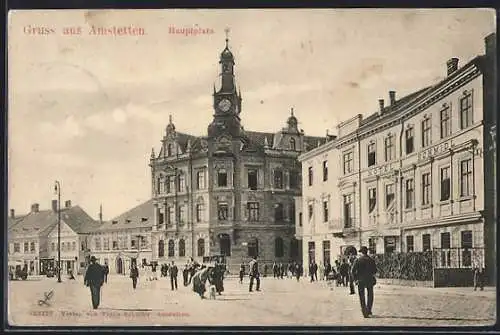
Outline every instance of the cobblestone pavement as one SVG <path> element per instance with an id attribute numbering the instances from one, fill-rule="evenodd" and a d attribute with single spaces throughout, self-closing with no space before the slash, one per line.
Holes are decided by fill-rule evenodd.
<path id="1" fill-rule="evenodd" d="M 248 276 L 242 286 L 236 279 L 228 278 L 225 282 L 225 292 L 214 300 L 201 300 L 191 289 L 180 284 L 178 291 L 171 291 L 169 280 L 162 278 L 154 282 L 139 281 L 137 289 L 133 290 L 130 278 L 115 275 L 110 277 L 107 284 L 103 286 L 101 304 L 98 310 L 92 310 L 89 289 L 83 285 L 81 275 L 75 280 L 58 283 L 53 279 L 46 278 L 35 280 L 9 282 L 9 302 L 8 311 L 10 324 L 15 325 L 165 325 L 264 325 L 272 326 L 299 325 L 344 326 L 435 326 L 458 325 L 490 325 L 495 323 L 496 301 L 494 287 L 475 292 L 470 288 L 419 288 L 390 285 L 376 285 L 375 292 L 374 317 L 367 319 L 362 318 L 357 295 L 349 295 L 346 287 L 329 288 L 325 282 L 310 283 L 303 277 L 299 283 L 293 279 L 262 278 L 262 292 L 248 293 Z M 50 289 L 55 293 L 47 305 L 38 303 Z"/>

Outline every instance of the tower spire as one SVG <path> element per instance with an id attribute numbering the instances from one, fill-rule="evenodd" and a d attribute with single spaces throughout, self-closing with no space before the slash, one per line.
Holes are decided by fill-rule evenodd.
<path id="1" fill-rule="evenodd" d="M 227 27 L 224 29 L 226 36 L 226 40 L 225 38 L 226 44 L 226 48 L 228 48 L 229 34 L 230 30 L 229 27 Z"/>

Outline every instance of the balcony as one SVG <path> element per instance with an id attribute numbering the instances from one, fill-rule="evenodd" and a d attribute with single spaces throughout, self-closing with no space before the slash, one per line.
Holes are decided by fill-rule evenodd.
<path id="1" fill-rule="evenodd" d="M 358 231 L 357 224 L 357 220 L 354 218 L 345 219 L 345 218 L 336 219 L 332 219 L 328 221 L 328 229 L 330 233 L 337 237 L 343 237 L 354 234 Z"/>

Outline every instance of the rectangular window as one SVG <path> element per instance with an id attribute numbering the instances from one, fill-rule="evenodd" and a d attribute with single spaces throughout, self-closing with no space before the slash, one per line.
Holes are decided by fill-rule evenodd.
<path id="1" fill-rule="evenodd" d="M 303 215 L 301 211 L 299 214 L 299 226 L 302 227 L 303 223 Z"/>
<path id="2" fill-rule="evenodd" d="M 105 238 L 107 237 L 103 238 L 103 249 L 105 250 L 109 250 L 110 245 L 109 244 L 109 238 Z"/>
<path id="3" fill-rule="evenodd" d="M 248 188 L 251 190 L 257 190 L 257 185 L 258 181 L 257 176 L 258 178 L 257 170 L 255 169 L 249 169 L 248 172 L 247 178 L 248 184 Z"/>
<path id="4" fill-rule="evenodd" d="M 204 204 L 200 204 L 202 203 L 196 205 L 196 220 L 197 222 L 201 222 L 203 220 L 204 210 Z"/>
<path id="5" fill-rule="evenodd" d="M 323 220 L 324 222 L 328 222 L 329 216 L 328 200 L 323 200 Z"/>
<path id="6" fill-rule="evenodd" d="M 185 190 L 185 176 L 184 174 L 180 174 L 178 178 L 178 191 L 180 192 L 184 192 Z"/>
<path id="7" fill-rule="evenodd" d="M 461 161 L 460 170 L 460 194 L 462 197 L 466 196 L 470 196 L 472 193 L 472 162 L 469 158 L 468 160 Z"/>
<path id="8" fill-rule="evenodd" d="M 309 186 L 312 186 L 313 184 L 313 169 L 314 168 L 310 167 L 308 169 L 308 180 Z"/>
<path id="9" fill-rule="evenodd" d="M 227 203 L 219 203 L 218 206 L 218 220 L 222 220 L 223 221 L 228 220 L 228 214 L 229 208 Z"/>
<path id="10" fill-rule="evenodd" d="M 413 252 L 414 250 L 414 237 L 412 235 L 408 235 L 407 237 L 406 235 L 406 242 L 407 252 Z"/>
<path id="11" fill-rule="evenodd" d="M 223 169 L 220 169 L 218 172 L 217 179 L 217 183 L 218 187 L 227 187 L 228 185 L 228 178 L 227 171 Z"/>
<path id="12" fill-rule="evenodd" d="M 76 242 L 72 242 L 72 250 L 75 251 L 76 249 Z"/>
<path id="13" fill-rule="evenodd" d="M 444 249 L 450 249 L 451 245 L 451 237 L 449 232 L 445 232 L 441 233 L 441 248 Z"/>
<path id="14" fill-rule="evenodd" d="M 386 187 L 386 208 L 389 208 L 393 203 L 395 199 L 395 195 L 394 184 L 387 184 Z"/>
<path id="15" fill-rule="evenodd" d="M 315 242 L 308 242 L 308 248 L 309 260 L 309 264 L 311 264 L 314 260 L 315 262 Z"/>
<path id="16" fill-rule="evenodd" d="M 278 189 L 282 189 L 283 187 L 283 171 L 279 169 L 275 169 L 277 170 L 274 170 L 274 188 Z"/>
<path id="17" fill-rule="evenodd" d="M 324 160 L 326 161 L 323 161 L 323 181 L 327 181 L 328 179 L 328 161 Z"/>
<path id="18" fill-rule="evenodd" d="M 56 247 L 55 243 L 51 243 L 51 251 L 56 251 Z"/>
<path id="19" fill-rule="evenodd" d="M 431 184 L 430 173 L 424 173 L 422 176 L 422 205 L 429 205 L 431 202 Z"/>
<path id="20" fill-rule="evenodd" d="M 118 245 L 119 249 L 123 249 L 122 250 L 126 248 L 126 241 L 127 243 L 125 236 L 118 236 Z"/>
<path id="21" fill-rule="evenodd" d="M 30 252 L 35 252 L 35 242 L 31 242 L 30 245 Z"/>
<path id="22" fill-rule="evenodd" d="M 464 267 L 468 267 L 472 266 L 472 259 L 471 250 L 470 250 L 473 246 L 473 240 L 472 231 L 462 231 L 461 234 L 461 246 L 463 250 L 461 251 L 462 253 L 462 262 L 461 262 Z"/>
<path id="23" fill-rule="evenodd" d="M 164 213 L 160 212 L 158 214 L 158 226 L 160 226 L 164 224 Z"/>
<path id="24" fill-rule="evenodd" d="M 353 170 L 353 152 L 348 152 L 343 155 L 343 168 L 344 174 L 351 173 Z"/>
<path id="25" fill-rule="evenodd" d="M 255 202 L 248 202 L 247 205 L 249 221 L 259 221 L 259 203 Z"/>
<path id="26" fill-rule="evenodd" d="M 464 97 L 460 99 L 460 121 L 461 129 L 464 129 L 468 127 L 473 124 L 473 112 L 472 95 L 473 94 L 469 93 L 464 96 Z"/>
<path id="27" fill-rule="evenodd" d="M 118 250 L 118 242 L 117 241 L 113 241 L 112 244 L 113 250 Z"/>
<path id="28" fill-rule="evenodd" d="M 168 206 L 167 209 L 167 225 L 171 225 L 175 223 L 175 217 L 174 208 L 172 206 Z"/>
<path id="29" fill-rule="evenodd" d="M 407 155 L 413 153 L 414 151 L 414 131 L 413 126 L 412 128 L 408 128 L 405 132 L 405 145 L 406 153 Z"/>
<path id="30" fill-rule="evenodd" d="M 274 205 L 274 216 L 275 222 L 282 222 L 284 219 L 284 211 L 283 204 L 282 204 L 279 203 Z"/>
<path id="31" fill-rule="evenodd" d="M 413 208 L 414 206 L 414 180 L 412 179 L 407 179 L 405 182 L 405 208 L 408 209 Z"/>
<path id="32" fill-rule="evenodd" d="M 371 143 L 369 144 L 368 145 L 367 151 L 368 153 L 368 167 L 372 166 L 376 164 L 376 147 L 375 149 L 376 144 L 375 143 Z"/>
<path id="33" fill-rule="evenodd" d="M 448 232 L 443 232 L 445 233 L 441 233 L 441 249 L 442 247 L 441 254 L 441 266 L 448 267 L 450 266 L 451 262 L 451 256 L 450 252 L 451 244 L 451 240 L 450 233 Z"/>
<path id="34" fill-rule="evenodd" d="M 449 136 L 451 133 L 451 111 L 449 105 L 446 105 L 440 112 L 440 138 L 442 139 Z"/>
<path id="35" fill-rule="evenodd" d="M 96 237 L 94 240 L 95 250 L 100 251 L 101 249 L 101 239 L 100 237 Z"/>
<path id="36" fill-rule="evenodd" d="M 323 241 L 323 264 L 325 264 L 325 265 L 330 262 L 331 252 L 331 248 L 330 241 Z"/>
<path id="37" fill-rule="evenodd" d="M 29 252 L 29 244 L 30 243 L 26 242 L 24 244 L 24 252 L 27 253 Z"/>
<path id="38" fill-rule="evenodd" d="M 374 238 L 369 238 L 368 241 L 368 249 L 370 254 L 376 254 L 376 239 Z"/>
<path id="39" fill-rule="evenodd" d="M 309 220 L 311 220 L 313 216 L 314 211 L 313 209 L 313 205 L 311 202 L 308 206 L 308 216 Z"/>
<path id="40" fill-rule="evenodd" d="M 422 122 L 422 147 L 426 147 L 430 145 L 431 143 L 431 119 L 429 118 L 425 118 Z"/>
<path id="41" fill-rule="evenodd" d="M 180 205 L 178 208 L 179 212 L 179 223 L 185 223 L 186 221 L 186 214 L 185 207 L 184 205 Z"/>
<path id="42" fill-rule="evenodd" d="M 422 249 L 424 252 L 429 251 L 431 251 L 431 241 L 430 234 L 423 234 L 422 237 Z"/>
<path id="43" fill-rule="evenodd" d="M 136 249 L 137 247 L 136 241 L 135 239 L 131 239 L 131 249 Z"/>
<path id="44" fill-rule="evenodd" d="M 345 195 L 343 196 L 344 214 L 344 228 L 352 228 L 353 226 L 353 218 L 352 220 L 353 209 L 352 196 L 350 195 Z"/>
<path id="45" fill-rule="evenodd" d="M 20 251 L 20 244 L 18 243 L 14 243 L 14 252 L 15 252 L 19 253 Z M 56 246 L 54 245 L 56 244 L 52 243 L 53 246 Z M 53 252 L 55 249 L 54 247 Z"/>
<path id="46" fill-rule="evenodd" d="M 289 177 L 289 181 L 290 187 L 291 189 L 295 189 L 299 187 L 299 174 L 295 171 L 290 171 Z"/>
<path id="47" fill-rule="evenodd" d="M 385 253 L 392 253 L 396 251 L 396 237 L 392 236 L 385 236 L 384 239 L 384 248 Z"/>
<path id="48" fill-rule="evenodd" d="M 449 167 L 445 167 L 440 169 L 440 180 L 441 194 L 440 199 L 441 201 L 445 201 L 450 199 L 450 189 L 451 185 L 449 172 L 450 168 Z"/>
<path id="49" fill-rule="evenodd" d="M 167 176 L 166 179 L 166 193 L 170 193 L 173 192 L 174 188 L 174 177 L 172 176 Z"/>
<path id="50" fill-rule="evenodd" d="M 205 189 L 205 171 L 198 171 L 197 174 L 197 188 L 198 190 Z"/>
<path id="51" fill-rule="evenodd" d="M 390 134 L 385 138 L 384 142 L 385 146 L 385 153 L 384 151 L 385 157 L 385 162 L 393 160 L 395 157 L 395 147 L 394 138 L 396 138 L 392 135 Z"/>
<path id="52" fill-rule="evenodd" d="M 374 210 L 376 206 L 377 199 L 376 188 L 370 188 L 368 189 L 369 203 L 369 213 L 372 213 Z"/>

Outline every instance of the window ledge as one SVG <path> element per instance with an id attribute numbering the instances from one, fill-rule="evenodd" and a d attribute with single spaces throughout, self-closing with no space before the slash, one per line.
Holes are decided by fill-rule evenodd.
<path id="1" fill-rule="evenodd" d="M 448 205 L 452 203 L 453 202 L 449 199 L 447 200 L 440 200 L 440 204 L 441 206 L 446 205 Z"/>
<path id="2" fill-rule="evenodd" d="M 476 198 L 476 196 L 463 196 L 459 198 L 459 200 L 460 202 L 464 201 L 468 201 Z"/>
<path id="3" fill-rule="evenodd" d="M 415 208 L 406 208 L 402 211 L 404 211 L 404 213 L 414 212 L 415 210 Z"/>
<path id="4" fill-rule="evenodd" d="M 432 204 L 428 204 L 426 205 L 422 205 L 421 207 L 422 211 L 424 209 L 432 208 L 434 206 Z"/>

